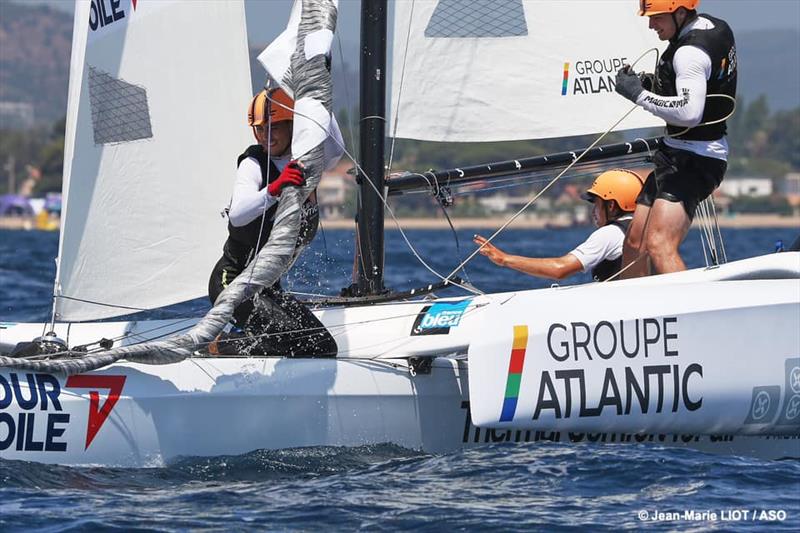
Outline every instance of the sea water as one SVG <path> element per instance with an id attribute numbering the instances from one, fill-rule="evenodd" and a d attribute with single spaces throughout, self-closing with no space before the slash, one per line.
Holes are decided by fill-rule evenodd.
<path id="1" fill-rule="evenodd" d="M 767 461 L 741 457 L 709 455 L 690 449 L 641 444 L 563 443 L 543 442 L 523 444 L 496 444 L 443 455 L 432 455 L 387 444 L 354 448 L 308 448 L 276 451 L 256 450 L 238 457 L 186 458 L 163 467 L 145 469 L 77 468 L 0 460 L 0 531 L 42 529 L 50 531 L 145 530 L 349 530 L 353 529 L 447 531 L 491 528 L 506 531 L 568 529 L 759 529 L 800 530 L 800 464 L 796 461 Z M 0 322 L 48 320 L 58 240 L 54 233 L 0 231 Z M 334 294 L 350 283 L 353 244 L 352 231 L 323 230 L 283 285 L 302 294 Z M 470 239 L 474 231 L 417 230 L 406 233 L 418 256 L 440 274 L 447 275 L 475 248 Z M 509 230 L 499 237 L 496 244 L 510 253 L 560 257 L 586 238 L 588 227 L 556 230 Z M 386 286 L 399 290 L 426 285 L 437 279 L 410 250 L 398 231 L 386 233 Z M 484 257 L 475 257 L 459 275 L 486 292 L 542 287 L 551 283 L 494 266 Z M 798 229 L 722 230 L 728 260 L 773 252 L 778 239 L 789 245 L 797 236 Z M 693 230 L 681 250 L 690 268 L 705 265 L 698 231 Z M 207 310 L 206 300 L 199 300 L 148 313 L 153 319 Z M 580 275 L 569 282 L 586 282 L 587 275 Z"/>

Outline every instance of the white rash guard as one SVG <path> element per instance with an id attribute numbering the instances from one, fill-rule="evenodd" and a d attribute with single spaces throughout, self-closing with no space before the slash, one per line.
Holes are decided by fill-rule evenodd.
<path id="1" fill-rule="evenodd" d="M 604 260 L 614 260 L 622 255 L 625 234 L 624 230 L 615 224 L 608 224 L 596 230 L 581 244 L 570 253 L 578 259 L 582 266 L 582 272 L 590 271 L 596 266 Z M 627 215 L 616 220 L 630 220 L 633 216 Z"/>
<path id="2" fill-rule="evenodd" d="M 705 106 L 707 85 L 712 71 L 711 60 L 707 53 L 698 47 L 687 45 L 678 48 L 674 55 L 672 63 L 676 76 L 676 90 L 679 96 L 671 97 L 661 96 L 649 91 L 643 91 L 635 102 L 654 115 L 675 126 L 692 127 L 697 126 L 701 122 Z M 692 141 L 665 137 L 664 142 L 667 146 L 692 152 L 705 157 L 727 160 L 728 152 L 728 145 L 725 137 L 711 141 Z M 714 28 L 713 22 L 699 16 L 681 31 L 681 35 L 694 30 L 705 30 Z"/>
<path id="3" fill-rule="evenodd" d="M 267 187 L 260 189 L 262 178 L 260 166 L 255 158 L 249 157 L 242 161 L 237 170 L 228 216 L 231 223 L 234 227 L 242 227 L 253 221 L 277 202 L 279 198 L 269 195 Z M 343 143 L 341 133 L 335 121 L 332 134 L 333 138 L 329 136 L 325 142 L 325 171 L 333 168 L 338 162 L 343 154 L 342 147 Z M 280 173 L 291 160 L 291 155 L 280 158 L 271 158 Z"/>

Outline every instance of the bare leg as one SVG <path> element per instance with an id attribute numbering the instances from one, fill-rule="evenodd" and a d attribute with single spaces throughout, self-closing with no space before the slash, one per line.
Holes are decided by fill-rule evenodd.
<path id="1" fill-rule="evenodd" d="M 645 246 L 650 256 L 654 268 L 657 273 L 668 273 L 686 270 L 686 267 L 678 252 L 678 247 L 687 235 L 691 222 L 681 203 L 668 201 L 663 199 L 656 199 L 650 214 L 647 230 L 644 237 Z"/>
<path id="2" fill-rule="evenodd" d="M 644 247 L 644 236 L 650 211 L 650 207 L 642 205 L 637 205 L 634 214 L 633 218 L 628 228 L 623 247 L 623 253 L 622 270 L 620 276 L 621 279 L 627 279 L 645 276 L 650 273 L 649 257 L 647 257 L 647 251 Z"/>

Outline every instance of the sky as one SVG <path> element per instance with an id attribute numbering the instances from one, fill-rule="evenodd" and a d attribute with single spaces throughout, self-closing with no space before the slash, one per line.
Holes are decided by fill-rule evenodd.
<path id="1" fill-rule="evenodd" d="M 709 13 L 727 21 L 735 32 L 780 28 L 800 30 L 800 0 L 701 0 L 699 11 Z M 268 43 L 278 35 L 285 27 L 293 0 L 245 0 L 249 39 L 253 43 Z M 339 0 L 339 33 L 344 45 L 348 50 L 357 45 L 359 34 L 359 0 Z M 24 0 L 27 2 L 44 3 L 63 10 L 71 11 L 74 3 L 70 0 Z M 595 0 L 631 3 L 632 9 L 638 9 L 638 0 Z M 187 0 L 201 3 L 216 0 Z M 10 0 L 0 0 L 5 3 Z M 467 2 L 471 0 L 460 0 Z"/>

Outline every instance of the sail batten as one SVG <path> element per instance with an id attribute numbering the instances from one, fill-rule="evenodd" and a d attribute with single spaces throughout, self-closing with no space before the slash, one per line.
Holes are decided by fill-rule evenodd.
<path id="1" fill-rule="evenodd" d="M 503 141 L 560 137 L 604 132 L 631 108 L 631 104 L 614 92 L 614 74 L 625 63 L 631 63 L 648 49 L 664 47 L 629 2 L 515 0 L 459 2 L 451 0 L 414 0 L 396 3 L 389 135 L 420 140 L 462 142 Z M 648 113 L 638 109 L 622 124 L 621 129 L 645 128 L 664 124 Z M 636 66 L 637 70 L 653 70 L 656 55 L 652 52 Z"/>
<path id="2" fill-rule="evenodd" d="M 243 1 L 204 3 L 201 9 L 196 3 L 171 0 L 143 3 L 123 0 L 115 8 L 115 15 L 99 20 L 91 9 L 91 2 L 83 0 L 77 4 L 72 59 L 65 149 L 64 208 L 56 285 L 55 318 L 68 321 L 98 319 L 130 313 L 130 308 L 151 309 L 203 296 L 211 270 L 225 238 L 225 221 L 218 215 L 227 203 L 235 174 L 235 156 L 251 139 L 243 116 L 251 91 Z M 225 35 L 226 39 L 210 39 L 211 35 Z"/>

